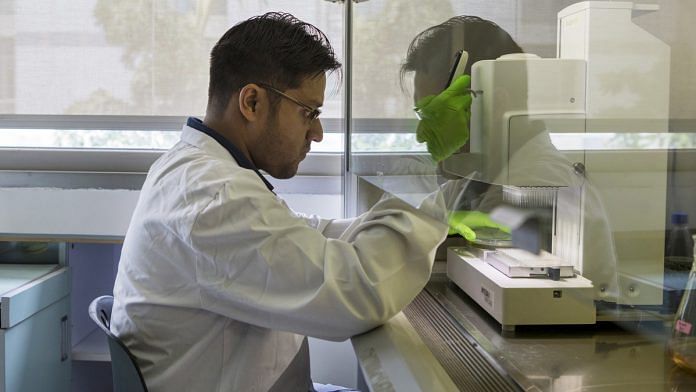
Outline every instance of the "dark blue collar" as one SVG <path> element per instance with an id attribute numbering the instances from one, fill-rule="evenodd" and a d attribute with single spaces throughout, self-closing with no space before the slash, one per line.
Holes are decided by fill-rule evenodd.
<path id="1" fill-rule="evenodd" d="M 225 148 L 236 161 L 240 167 L 255 171 L 258 176 L 259 176 L 270 191 L 273 191 L 273 187 L 264 177 L 257 168 L 233 143 L 211 128 L 205 125 L 199 118 L 189 117 L 186 125 L 206 134 L 218 142 L 221 146 Z"/>

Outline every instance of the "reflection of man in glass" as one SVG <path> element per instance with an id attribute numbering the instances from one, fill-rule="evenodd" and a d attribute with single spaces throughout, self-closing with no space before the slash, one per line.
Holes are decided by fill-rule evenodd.
<path id="1" fill-rule="evenodd" d="M 493 22 L 474 16 L 456 16 L 438 25 L 429 28 L 418 34 L 412 41 L 401 69 L 402 85 L 408 74 L 413 73 L 414 90 L 413 95 L 420 121 L 417 132 L 417 140 L 428 143 L 428 150 L 436 161 L 440 162 L 463 146 L 463 150 L 468 151 L 470 91 L 468 87 L 472 64 L 480 60 L 495 59 L 505 54 L 522 52 L 522 50 L 506 31 Z M 482 214 L 460 214 L 455 212 L 450 216 L 451 232 L 457 232 L 471 241 L 475 235 L 470 229 L 478 226 L 493 227 L 499 226 Z M 478 209 L 481 193 L 489 188 L 488 184 L 471 181 L 466 189 L 462 208 L 469 210 Z M 452 66 L 458 52 L 463 50 L 468 53 L 468 60 L 462 76 L 454 81 L 448 86 Z M 452 111 L 459 111 L 463 116 L 441 115 Z M 466 103 L 462 103 L 462 95 L 467 99 Z M 432 105 L 439 100 L 440 106 Z M 431 134 L 439 136 L 435 139 Z M 449 144 L 443 147 L 442 143 Z"/>
<path id="2" fill-rule="evenodd" d="M 471 74 L 471 65 L 478 61 L 488 59 L 495 59 L 505 54 L 522 52 L 522 50 L 506 31 L 493 22 L 474 16 L 458 16 L 450 19 L 441 24 L 428 28 L 416 36 L 411 43 L 401 70 L 402 78 L 408 73 L 414 72 L 414 98 L 416 102 L 429 95 L 440 93 L 446 85 L 453 59 L 457 51 L 466 50 L 470 56 L 464 72 L 467 76 Z"/>
<path id="3" fill-rule="evenodd" d="M 416 104 L 416 110 L 420 119 L 416 135 L 419 142 L 426 142 L 429 153 L 438 162 L 443 160 L 467 142 L 471 100 L 468 77 L 455 78 L 450 82 L 450 69 L 457 58 L 456 54 L 463 50 L 467 52 L 468 62 L 462 73 L 470 76 L 472 63 L 485 59 L 494 59 L 504 54 L 521 52 L 520 48 L 508 34 L 494 23 L 472 16 L 458 16 L 425 30 L 416 36 L 409 47 L 406 59 L 401 70 L 402 81 L 407 73 L 414 72 L 414 100 Z"/>
<path id="4" fill-rule="evenodd" d="M 583 260 L 572 260 L 581 263 L 586 276 L 595 282 L 598 298 L 612 300 L 617 293 L 616 256 L 611 233 L 602 203 L 597 193 L 573 167 L 573 163 L 553 146 L 549 137 L 547 124 L 542 121 L 534 121 L 527 127 L 536 129 L 522 146 L 505 157 L 505 171 L 511 177 L 501 177 L 494 173 L 487 173 L 489 181 L 496 184 L 507 184 L 509 178 L 524 179 L 525 183 L 515 182 L 516 185 L 561 186 L 577 190 L 583 201 L 584 227 L 577 227 L 576 230 L 584 230 L 583 240 L 591 245 L 583 250 L 573 249 Z M 464 73 L 470 76 L 472 65 L 481 60 L 493 60 L 510 53 L 522 53 L 520 46 L 501 28 L 492 22 L 474 16 L 458 16 L 422 32 L 415 37 L 410 46 L 401 71 L 402 81 L 408 73 L 413 72 L 414 95 L 417 111 L 431 102 L 433 96 L 439 97 L 447 84 L 454 56 L 458 50 L 468 51 L 469 59 Z M 493 192 L 487 183 L 470 182 L 462 208 L 487 213 L 502 201 L 500 192 Z M 455 213 L 450 216 L 451 231 L 457 232 L 468 238 L 496 225 L 485 214 Z M 429 140 L 420 136 L 425 120 L 430 120 L 425 126 L 435 128 L 449 127 L 468 136 L 469 124 L 468 117 L 459 124 L 442 124 L 437 122 L 443 117 L 434 115 L 429 119 L 421 119 L 419 126 L 419 139 L 429 143 L 428 150 L 434 156 Z M 527 86 L 525 72 L 521 71 L 521 79 L 515 88 L 528 90 L 533 86 Z M 574 205 L 560 205 L 566 202 L 561 200 L 556 208 L 580 208 L 579 203 Z M 480 129 L 481 132 L 500 132 L 500 129 Z M 490 150 L 499 149 L 504 146 L 491 145 Z M 470 151 L 466 144 L 461 151 Z M 470 174 L 462 171 L 461 175 Z"/>

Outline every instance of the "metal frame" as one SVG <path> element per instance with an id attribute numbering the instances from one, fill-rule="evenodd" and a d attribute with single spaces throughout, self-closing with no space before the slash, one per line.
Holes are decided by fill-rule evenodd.
<path id="1" fill-rule="evenodd" d="M 344 217 L 351 217 L 355 215 L 356 209 L 356 185 L 351 173 L 351 159 L 352 155 L 351 142 L 351 137 L 353 129 L 351 120 L 352 114 L 352 34 L 353 27 L 352 22 L 352 2 L 348 1 L 344 3 L 344 62 L 346 65 L 344 68 L 344 111 L 343 115 L 344 125 L 344 142 L 345 140 L 343 159 L 342 184 L 343 206 L 343 211 Z"/>
<path id="2" fill-rule="evenodd" d="M 4 129 L 28 129 L 77 130 L 106 130 L 129 131 L 180 131 L 188 116 L 149 116 L 127 115 L 56 115 L 16 114 L 0 114 L 0 132 Z M 350 115 L 352 111 L 350 90 L 352 73 L 350 69 L 351 56 L 346 52 L 346 61 L 349 65 L 345 68 L 344 77 L 346 87 L 344 91 L 344 112 L 342 118 L 321 118 L 321 123 L 326 133 L 342 133 L 344 129 L 355 128 L 356 133 L 400 133 L 406 130 L 414 129 L 418 119 L 386 118 L 366 118 L 352 119 L 353 127 L 351 127 Z M 344 50 L 350 50 L 347 46 Z"/>

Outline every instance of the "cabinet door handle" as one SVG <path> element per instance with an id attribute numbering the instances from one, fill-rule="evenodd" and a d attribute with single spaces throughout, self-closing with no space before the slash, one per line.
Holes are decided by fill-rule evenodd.
<path id="1" fill-rule="evenodd" d="M 61 362 L 63 362 L 69 358 L 69 352 L 68 335 L 69 331 L 68 326 L 68 322 L 67 324 L 68 318 L 66 314 L 60 319 L 61 325 Z"/>

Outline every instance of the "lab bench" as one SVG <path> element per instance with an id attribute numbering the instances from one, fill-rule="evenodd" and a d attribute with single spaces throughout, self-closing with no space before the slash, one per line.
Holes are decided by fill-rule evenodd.
<path id="1" fill-rule="evenodd" d="M 443 262 L 436 262 L 433 277 L 426 287 L 404 311 L 383 326 L 352 339 L 361 370 L 361 384 L 364 391 L 507 391 L 696 391 L 696 376 L 677 367 L 672 363 L 667 347 L 670 331 L 669 317 L 658 319 L 629 318 L 620 322 L 599 322 L 594 325 L 572 326 L 537 326 L 519 327 L 513 332 L 503 331 L 498 323 L 446 277 Z"/>

